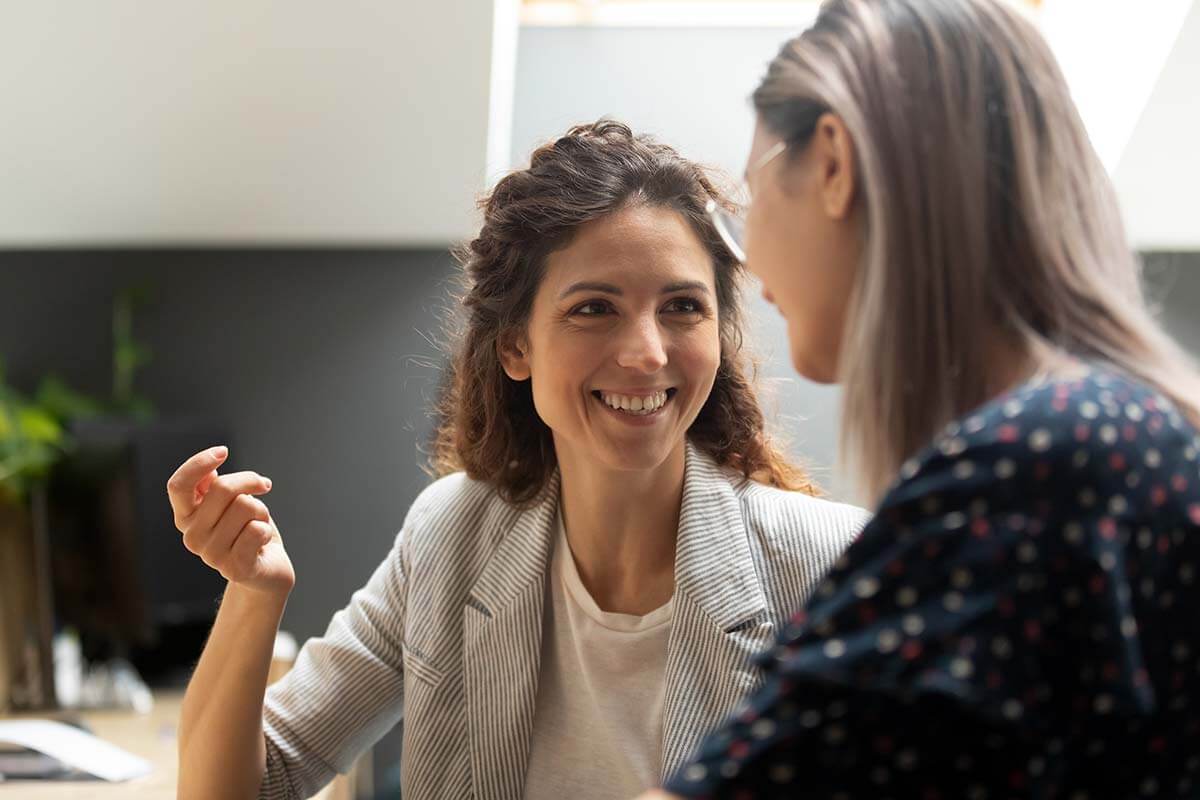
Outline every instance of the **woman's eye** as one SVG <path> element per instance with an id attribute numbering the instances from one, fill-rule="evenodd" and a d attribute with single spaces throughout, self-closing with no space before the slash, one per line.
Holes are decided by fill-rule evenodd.
<path id="1" fill-rule="evenodd" d="M 581 316 L 599 316 L 608 312 L 608 304 L 596 301 L 585 303 L 577 307 L 572 313 Z"/>
<path id="2" fill-rule="evenodd" d="M 684 313 L 698 313 L 703 311 L 703 307 L 698 301 L 688 298 L 678 298 L 670 302 L 667 307 L 668 311 Z"/>

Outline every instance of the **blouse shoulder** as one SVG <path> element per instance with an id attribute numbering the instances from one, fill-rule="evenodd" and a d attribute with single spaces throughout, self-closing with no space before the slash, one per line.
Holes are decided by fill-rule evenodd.
<path id="1" fill-rule="evenodd" d="M 1009 493 L 1051 501 L 1068 499 L 1088 507 L 1106 494 L 1109 498 L 1147 495 L 1149 500 L 1159 499 L 1167 488 L 1197 483 L 1200 439 L 1195 428 L 1162 393 L 1121 374 L 1093 367 L 1080 377 L 1028 382 L 949 424 L 926 449 L 903 464 L 899 477 L 885 497 L 881 510 L 933 493 L 962 490 Z"/>

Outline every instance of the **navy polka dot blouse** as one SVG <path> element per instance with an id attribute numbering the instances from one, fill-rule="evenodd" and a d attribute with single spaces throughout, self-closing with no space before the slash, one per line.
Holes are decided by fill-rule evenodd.
<path id="1" fill-rule="evenodd" d="M 1200 797 L 1200 474 L 1198 433 L 1164 396 L 1110 372 L 1092 368 L 1084 377 L 1026 384 L 951 425 L 934 444 L 907 464 L 873 520 L 763 658 L 766 683 L 666 786 L 677 795 L 700 798 L 1070 798 Z"/>

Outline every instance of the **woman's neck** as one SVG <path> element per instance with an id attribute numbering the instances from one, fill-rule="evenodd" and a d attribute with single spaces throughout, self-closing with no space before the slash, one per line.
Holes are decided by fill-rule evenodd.
<path id="1" fill-rule="evenodd" d="M 987 354 L 989 369 L 987 398 L 994 398 L 1031 380 L 1039 378 L 1048 379 L 1074 377 L 1086 373 L 1086 367 L 1078 360 L 1065 352 L 1043 347 L 1034 347 L 1024 343 L 1019 343 L 1010 337 L 997 336 L 991 339 Z"/>
<path id="2" fill-rule="evenodd" d="M 685 447 L 682 443 L 663 463 L 649 471 L 612 470 L 587 459 L 560 459 L 561 480 L 561 510 L 569 544 L 580 578 L 600 609 L 609 612 L 643 615 L 665 604 L 673 594 L 675 548 L 684 483 Z"/>

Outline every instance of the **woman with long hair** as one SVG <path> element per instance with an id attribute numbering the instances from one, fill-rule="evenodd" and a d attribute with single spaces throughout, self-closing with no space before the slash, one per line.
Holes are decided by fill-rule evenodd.
<path id="1" fill-rule="evenodd" d="M 182 465 L 167 487 L 185 545 L 229 580 L 215 626 L 186 694 L 180 730 L 180 796 L 293 798 L 310 795 L 404 717 L 401 784 L 404 798 L 621 798 L 661 782 L 762 677 L 749 657 L 765 648 L 862 526 L 863 511 L 816 498 L 808 480 L 768 439 L 741 344 L 738 286 L 741 269 L 705 212 L 707 202 L 726 203 L 702 169 L 665 147 L 611 120 L 578 127 L 533 153 L 530 166 L 504 177 L 483 204 L 483 230 L 460 253 L 466 279 L 436 431 L 433 467 L 440 477 L 415 500 L 391 552 L 320 637 L 305 644 L 292 671 L 267 691 L 266 678 L 276 627 L 296 577 L 268 509 L 258 498 L 271 484 L 256 473 L 217 474 L 227 450 L 205 450 Z"/>
<path id="2" fill-rule="evenodd" d="M 1200 379 L 1193 364 L 1150 317 L 1112 189 L 1049 48 L 1030 22 L 1000 0 L 828 0 L 813 27 L 783 46 L 754 95 L 758 123 L 746 173 L 752 197 L 744 224 L 714 209 L 733 248 L 740 248 L 787 322 L 793 363 L 804 376 L 843 386 L 842 453 L 878 513 L 762 661 L 768 682 L 666 786 L 686 797 L 1200 797 L 1200 629 L 1195 620 L 1200 560 Z"/>

